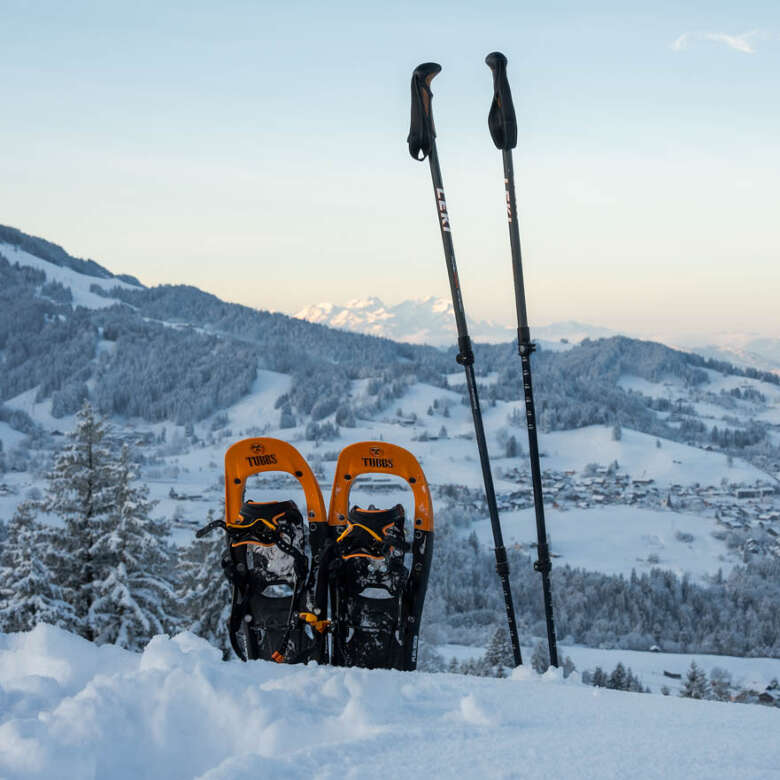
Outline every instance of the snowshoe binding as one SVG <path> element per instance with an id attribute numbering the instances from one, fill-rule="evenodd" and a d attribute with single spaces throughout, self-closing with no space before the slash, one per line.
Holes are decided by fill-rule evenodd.
<path id="1" fill-rule="evenodd" d="M 226 499 L 226 520 L 210 524 L 225 528 L 227 547 L 222 563 L 224 571 L 233 588 L 229 633 L 233 649 L 242 660 L 259 659 L 290 663 L 327 660 L 327 593 L 317 589 L 319 557 L 328 532 L 323 498 L 314 474 L 300 453 L 285 441 L 268 438 L 252 438 L 237 442 L 228 449 L 225 459 Z M 247 477 L 263 471 L 284 471 L 296 477 L 305 491 L 307 510 L 306 520 L 293 501 L 255 502 L 244 498 Z M 311 558 L 306 554 L 307 540 L 311 551 Z"/>
<path id="2" fill-rule="evenodd" d="M 427 483 L 419 463 L 409 452 L 398 446 L 381 442 L 364 442 L 345 447 L 338 460 L 331 499 L 329 521 L 333 536 L 322 555 L 320 578 L 327 577 L 330 584 L 332 635 L 331 661 L 334 665 L 411 670 L 416 669 L 418 636 L 433 547 L 433 511 Z M 394 474 L 403 478 L 411 487 L 415 501 L 415 513 L 412 525 L 411 541 L 407 541 L 407 519 L 401 504 L 388 509 L 354 507 L 347 512 L 350 488 L 357 476 L 365 473 Z"/>

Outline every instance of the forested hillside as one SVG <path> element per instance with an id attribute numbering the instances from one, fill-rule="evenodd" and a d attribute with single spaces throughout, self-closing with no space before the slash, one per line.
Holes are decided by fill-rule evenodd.
<path id="1" fill-rule="evenodd" d="M 53 417 L 73 414 L 88 397 L 102 413 L 157 422 L 193 423 L 230 406 L 249 392 L 259 367 L 291 375 L 290 390 L 276 400 L 285 427 L 309 423 L 314 435 L 326 438 L 337 428 L 388 410 L 415 382 L 454 389 L 466 399 L 453 347 L 446 351 L 336 330 L 279 314 L 227 303 L 190 286 L 157 287 L 92 285 L 91 291 L 109 304 L 101 309 L 75 305 L 70 288 L 47 277 L 45 270 L 12 263 L 0 253 L 0 403 L 33 389 L 37 403 L 50 398 Z M 620 385 L 627 374 L 653 382 L 670 379 L 687 388 L 686 392 L 729 411 L 736 405 L 735 397 L 709 391 L 710 371 L 755 378 L 778 384 L 778 377 L 707 360 L 654 343 L 616 337 L 583 343 L 564 352 L 538 351 L 534 365 L 540 427 L 545 431 L 564 430 L 595 424 L 621 425 L 660 437 L 736 452 L 764 466 L 778 457 L 766 424 L 741 415 L 716 428 L 705 424 L 687 400 L 651 397 Z M 512 344 L 475 346 L 484 404 L 521 399 L 520 364 Z M 14 244 L 77 269 L 111 276 L 97 264 L 84 266 L 56 246 L 20 234 Z M 363 378 L 370 383 L 360 398 L 353 397 L 352 382 Z M 523 426 L 522 415 L 508 423 Z M 760 406 L 761 393 L 750 399 Z"/>

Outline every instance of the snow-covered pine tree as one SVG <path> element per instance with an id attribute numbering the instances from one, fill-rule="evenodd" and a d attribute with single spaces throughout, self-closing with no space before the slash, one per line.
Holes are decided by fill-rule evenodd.
<path id="1" fill-rule="evenodd" d="M 626 670 L 622 663 L 623 662 L 618 662 L 615 668 L 608 678 L 606 685 L 607 688 L 617 690 L 626 690 L 628 680 Z"/>
<path id="2" fill-rule="evenodd" d="M 19 505 L 8 526 L 8 532 L 0 556 L 0 632 L 30 631 L 39 621 L 69 629 L 76 623 L 75 614 L 71 605 L 63 600 L 63 594 L 51 565 L 58 561 L 58 551 L 53 542 L 54 529 L 36 520 L 34 505 L 30 502 L 24 502 Z"/>
<path id="3" fill-rule="evenodd" d="M 178 597 L 181 628 L 191 631 L 222 650 L 225 660 L 230 656 L 231 649 L 228 626 L 231 607 L 231 587 L 224 576 L 221 561 L 225 548 L 224 535 L 217 535 L 194 540 L 189 546 L 183 549 L 178 564 Z M 213 510 L 209 510 L 205 524 L 211 523 L 214 518 Z"/>
<path id="4" fill-rule="evenodd" d="M 100 534 L 89 550 L 96 575 L 92 587 L 92 601 L 89 609 L 87 623 L 97 643 L 112 643 L 131 650 L 141 650 L 154 635 L 176 629 L 174 577 L 174 554 L 169 541 L 168 523 L 149 517 L 155 503 L 149 501 L 147 487 L 136 483 L 136 476 L 128 448 L 125 444 L 118 459 L 111 510 L 99 523 Z"/>
<path id="5" fill-rule="evenodd" d="M 509 636 L 508 630 L 503 626 L 499 626 L 493 634 L 486 650 L 484 659 L 489 667 L 496 667 L 500 666 L 511 669 L 514 668 L 514 656 Z"/>
<path id="6" fill-rule="evenodd" d="M 64 528 L 57 537 L 61 542 L 63 566 L 56 573 L 65 598 L 74 608 L 76 621 L 72 628 L 90 641 L 95 635 L 87 620 L 94 596 L 94 584 L 99 575 L 92 557 L 92 550 L 101 533 L 101 524 L 114 506 L 116 480 L 116 462 L 109 448 L 108 431 L 105 421 L 96 415 L 88 401 L 76 415 L 76 426 L 62 451 L 56 456 L 54 465 L 47 477 L 46 509 L 64 521 Z"/>
<path id="7" fill-rule="evenodd" d="M 709 685 L 705 672 L 692 660 L 687 673 L 685 682 L 680 692 L 680 696 L 689 698 L 700 699 L 704 699 L 708 698 L 708 689 Z"/>

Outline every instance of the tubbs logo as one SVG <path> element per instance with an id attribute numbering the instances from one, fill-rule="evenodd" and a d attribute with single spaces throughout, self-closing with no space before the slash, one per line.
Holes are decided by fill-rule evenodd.
<path id="1" fill-rule="evenodd" d="M 371 468 L 387 468 L 391 469 L 394 468 L 392 459 L 387 458 L 367 457 L 361 457 L 364 466 Z"/>
<path id="2" fill-rule="evenodd" d="M 261 466 L 273 465 L 278 463 L 276 455 L 272 453 L 265 454 L 265 447 L 261 444 L 255 444 L 251 446 L 253 452 L 258 453 L 255 455 L 245 457 L 250 466 L 256 467 Z"/>
<path id="3" fill-rule="evenodd" d="M 383 455 L 383 451 L 381 448 L 377 447 L 370 447 L 369 450 L 371 455 L 375 457 L 379 457 Z"/>
<path id="4" fill-rule="evenodd" d="M 506 202 L 508 222 L 511 223 L 512 221 L 512 212 L 510 196 L 509 184 L 509 180 L 505 178 L 505 188 Z"/>

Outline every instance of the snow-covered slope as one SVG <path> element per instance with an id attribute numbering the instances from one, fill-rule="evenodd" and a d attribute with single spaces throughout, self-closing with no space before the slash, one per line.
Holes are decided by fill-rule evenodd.
<path id="1" fill-rule="evenodd" d="M 506 680 L 453 675 L 278 665 L 265 662 L 220 662 L 218 651 L 191 634 L 155 638 L 141 655 L 108 646 L 100 647 L 43 624 L 27 634 L 0 636 L 0 775 L 5 778 L 184 778 L 220 780 L 247 778 L 601 778 L 773 778 L 780 768 L 779 711 L 769 708 L 628 693 L 582 686 L 576 674 L 565 682 L 553 671 L 541 678 L 522 667 Z"/>
<path id="2" fill-rule="evenodd" d="M 344 306 L 326 302 L 307 306 L 293 316 L 331 327 L 371 334 L 409 343 L 424 343 L 436 346 L 449 346 L 456 342 L 456 330 L 452 303 L 447 299 L 432 296 L 424 299 L 407 300 L 395 305 L 387 305 L 375 296 L 349 301 Z M 613 331 L 576 322 L 563 322 L 533 329 L 534 338 L 548 346 L 578 343 L 585 338 L 597 338 L 615 335 Z M 476 342 L 501 343 L 516 339 L 516 328 L 489 321 L 475 321 L 468 319 L 470 335 Z"/>
<path id="3" fill-rule="evenodd" d="M 54 281 L 58 282 L 71 290 L 73 297 L 73 305 L 95 309 L 107 307 L 117 302 L 114 298 L 100 296 L 90 290 L 93 285 L 107 291 L 117 287 L 128 289 L 139 289 L 136 285 L 130 284 L 115 277 L 103 278 L 83 274 L 66 267 L 60 266 L 31 254 L 13 245 L 5 243 L 0 243 L 0 254 L 4 255 L 12 264 L 18 263 L 22 266 L 28 266 L 43 271 L 47 277 L 47 281 Z"/>

